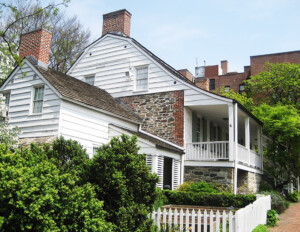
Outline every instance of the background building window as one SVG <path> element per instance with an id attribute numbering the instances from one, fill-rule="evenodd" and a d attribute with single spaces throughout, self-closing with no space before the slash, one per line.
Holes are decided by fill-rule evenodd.
<path id="1" fill-rule="evenodd" d="M 215 90 L 215 79 L 210 79 L 209 82 L 209 90 Z"/>
<path id="2" fill-rule="evenodd" d="M 239 85 L 239 92 L 240 94 L 244 92 L 245 90 L 245 86 L 246 85 L 243 84 Z"/>
<path id="3" fill-rule="evenodd" d="M 140 68 L 136 68 L 136 90 L 147 90 L 148 88 L 148 67 L 144 67 Z"/>
<path id="4" fill-rule="evenodd" d="M 230 90 L 230 86 L 225 86 L 225 92 L 229 92 Z"/>
<path id="5" fill-rule="evenodd" d="M 33 107 L 33 113 L 41 113 L 42 111 L 43 104 L 44 92 L 44 87 L 36 87 L 38 88 L 34 88 L 34 92 Z"/>
<path id="6" fill-rule="evenodd" d="M 91 84 L 89 85 L 94 85 L 95 76 L 93 75 L 94 76 L 89 76 L 85 77 L 86 83 Z"/>

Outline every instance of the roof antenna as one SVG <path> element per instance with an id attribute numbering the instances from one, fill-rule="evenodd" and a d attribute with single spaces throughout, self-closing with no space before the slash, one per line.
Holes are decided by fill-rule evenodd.
<path id="1" fill-rule="evenodd" d="M 206 65 L 206 60 L 204 60 L 204 68 Z"/>
<path id="2" fill-rule="evenodd" d="M 196 67 L 198 67 L 198 58 L 196 56 Z"/>

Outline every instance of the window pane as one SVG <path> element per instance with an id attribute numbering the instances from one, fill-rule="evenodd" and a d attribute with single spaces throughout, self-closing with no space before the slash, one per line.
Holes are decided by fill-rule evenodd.
<path id="1" fill-rule="evenodd" d="M 86 83 L 91 84 L 89 85 L 94 85 L 94 81 L 95 77 L 93 76 L 88 77 L 84 78 L 86 79 Z"/>
<path id="2" fill-rule="evenodd" d="M 35 101 L 34 104 L 33 109 L 33 113 L 41 113 L 42 111 L 42 105 L 43 101 Z"/>
<path id="3" fill-rule="evenodd" d="M 148 87 L 148 68 L 140 68 L 142 69 L 137 69 L 136 85 L 136 89 L 147 89 Z"/>
<path id="4" fill-rule="evenodd" d="M 43 100 L 44 91 L 44 87 L 39 87 L 41 88 L 35 88 L 35 91 L 34 100 Z"/>
<path id="5" fill-rule="evenodd" d="M 10 93 L 6 93 L 2 95 L 5 97 L 5 105 L 9 106 L 7 105 L 9 105 L 10 97 Z"/>
<path id="6" fill-rule="evenodd" d="M 210 90 L 214 90 L 215 88 L 215 79 L 210 79 L 209 82 L 209 88 Z"/>

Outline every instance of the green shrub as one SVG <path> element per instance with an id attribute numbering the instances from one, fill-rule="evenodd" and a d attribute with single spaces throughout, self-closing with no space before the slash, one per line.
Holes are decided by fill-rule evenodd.
<path id="1" fill-rule="evenodd" d="M 299 193 L 297 192 L 292 192 L 294 193 L 289 193 L 287 197 L 287 199 L 288 201 L 296 203 L 299 202 Z"/>
<path id="2" fill-rule="evenodd" d="M 251 231 L 253 232 L 268 232 L 267 226 L 263 225 L 259 224 L 261 225 L 259 225 L 255 228 Z"/>
<path id="3" fill-rule="evenodd" d="M 191 182 L 185 182 L 178 187 L 178 191 L 193 192 L 198 192 L 213 193 L 226 192 L 230 192 L 229 188 L 225 186 L 215 182 L 209 183 L 203 181 L 197 182 L 193 182 L 189 181 Z"/>
<path id="4" fill-rule="evenodd" d="M 273 191 L 273 187 L 267 182 L 265 181 L 261 181 L 259 188 L 259 191 Z"/>
<path id="5" fill-rule="evenodd" d="M 26 149 L 18 150 L 14 153 L 8 152 L 0 144 L 0 231 L 100 231 L 113 231 L 111 224 L 105 221 L 106 212 L 103 209 L 103 202 L 97 199 L 95 189 L 89 182 L 82 185 L 77 185 L 80 179 L 77 171 L 70 167 L 68 173 L 58 165 L 58 161 L 54 157 L 49 159 L 44 151 L 36 145 L 32 145 L 30 150 Z M 69 144 L 74 144 L 71 140 Z"/>
<path id="6" fill-rule="evenodd" d="M 235 195 L 230 193 L 205 193 L 185 192 L 165 190 L 164 193 L 168 200 L 168 204 L 189 205 L 207 206 L 224 207 L 228 207 L 232 206 L 238 208 L 244 207 L 256 200 L 256 196 L 253 194 L 243 195 L 245 194 L 239 194 Z"/>
<path id="7" fill-rule="evenodd" d="M 271 209 L 275 210 L 280 214 L 286 210 L 289 206 L 289 202 L 285 199 L 283 195 L 282 196 L 279 192 L 273 191 L 269 192 L 259 192 L 266 195 L 271 195 Z"/>
<path id="8" fill-rule="evenodd" d="M 279 221 L 278 217 L 278 213 L 274 210 L 269 210 L 267 213 L 267 225 L 270 226 L 276 226 L 278 219 Z"/>
<path id="9" fill-rule="evenodd" d="M 139 149 L 137 145 L 137 136 L 131 138 L 123 134 L 119 139 L 115 137 L 106 145 L 100 147 L 92 160 L 90 171 L 90 182 L 98 187 L 96 190 L 98 199 L 105 202 L 104 209 L 108 212 L 107 221 L 111 222 L 117 226 L 115 232 L 140 231 L 149 231 L 152 223 L 148 216 L 153 209 L 153 205 L 157 195 L 156 186 L 158 179 L 157 174 L 152 174 L 145 161 L 145 156 L 138 153 Z"/>
<path id="10" fill-rule="evenodd" d="M 157 196 L 155 201 L 153 205 L 154 210 L 156 211 L 164 205 L 166 205 L 168 202 L 168 200 L 166 196 L 164 195 L 163 190 L 159 189 L 161 188 L 156 188 L 156 190 Z"/>

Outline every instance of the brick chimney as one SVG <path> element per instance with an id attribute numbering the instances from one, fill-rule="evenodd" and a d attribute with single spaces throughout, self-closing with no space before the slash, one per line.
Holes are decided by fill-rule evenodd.
<path id="1" fill-rule="evenodd" d="M 221 63 L 222 75 L 226 75 L 228 72 L 228 61 L 226 60 L 225 60 L 221 61 Z"/>
<path id="2" fill-rule="evenodd" d="M 188 69 L 182 69 L 177 71 L 179 72 L 192 82 L 194 82 L 194 77 Z"/>
<path id="3" fill-rule="evenodd" d="M 129 37 L 130 37 L 130 31 L 131 17 L 131 13 L 129 12 L 125 9 L 121 10 L 113 12 L 106 14 L 103 15 L 103 22 L 102 35 L 104 35 L 109 32 L 120 33 L 121 33 Z"/>
<path id="4" fill-rule="evenodd" d="M 21 35 L 20 42 L 19 54 L 21 58 L 24 58 L 28 56 L 32 56 L 37 62 L 39 64 L 46 67 L 48 66 L 49 59 L 52 34 L 44 29 L 37 29 L 39 30 L 32 31 Z"/>

